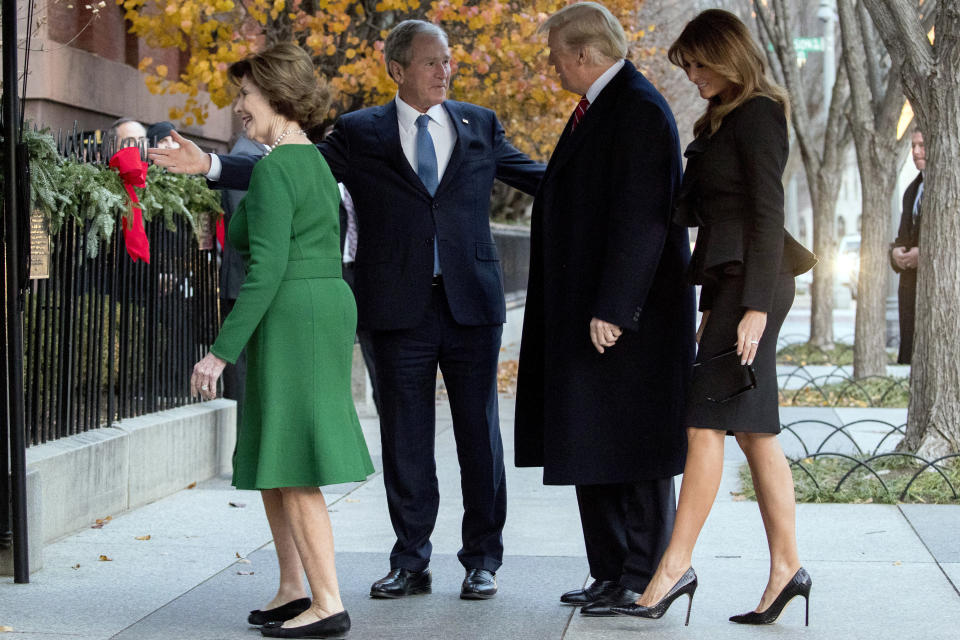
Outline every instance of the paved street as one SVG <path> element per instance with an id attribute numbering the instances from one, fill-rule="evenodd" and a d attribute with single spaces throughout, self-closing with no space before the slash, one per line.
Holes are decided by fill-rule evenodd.
<path id="1" fill-rule="evenodd" d="M 370 600 L 369 585 L 388 571 L 387 553 L 393 541 L 382 482 L 376 417 L 367 416 L 361 421 L 379 472 L 365 482 L 329 488 L 328 494 L 338 553 L 338 570 L 344 600 L 353 620 L 352 640 L 426 639 L 547 639 L 584 640 L 654 638 L 714 639 L 754 637 L 891 640 L 954 637 L 960 625 L 960 506 L 902 505 L 800 505 L 797 513 L 801 556 L 814 581 L 810 629 L 804 629 L 802 600 L 795 600 L 775 628 L 745 628 L 727 622 L 727 616 L 754 608 L 766 579 L 767 554 L 757 504 L 737 499 L 737 469 L 743 457 L 729 440 L 724 483 L 693 560 L 700 579 L 689 628 L 683 626 L 684 601 L 679 601 L 661 621 L 614 618 L 583 618 L 558 602 L 559 593 L 586 583 L 588 571 L 572 487 L 543 487 L 539 470 L 512 467 L 512 397 L 501 397 L 501 415 L 508 467 L 509 514 L 504 537 L 507 557 L 498 575 L 500 594 L 490 601 L 460 601 L 458 595 L 463 572 L 457 561 L 461 508 L 455 448 L 447 405 L 438 401 L 437 458 L 442 499 L 434 543 L 434 593 L 395 601 Z M 218 478 L 115 518 L 100 529 L 85 529 L 45 548 L 45 568 L 33 575 L 29 585 L 14 585 L 9 577 L 0 580 L 0 626 L 12 627 L 11 639 L 253 639 L 261 636 L 245 622 L 247 611 L 267 603 L 277 582 L 275 555 L 257 492 L 233 491 L 227 478 Z M 783 422 L 813 419 L 834 425 L 870 416 L 896 425 L 905 419 L 905 410 L 784 409 Z M 816 445 L 823 437 L 822 426 L 800 424 L 798 437 Z M 883 427 L 866 425 L 857 437 L 878 439 Z M 781 435 L 787 450 L 800 451 L 797 435 Z M 506 332 L 505 358 L 517 347 Z"/>

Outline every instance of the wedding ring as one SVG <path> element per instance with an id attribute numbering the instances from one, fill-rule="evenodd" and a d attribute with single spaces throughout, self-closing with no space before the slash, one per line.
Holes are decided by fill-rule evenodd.
<path id="1" fill-rule="evenodd" d="M 758 341 L 756 340 L 752 340 L 751 339 L 750 344 L 758 344 Z"/>
<path id="2" fill-rule="evenodd" d="M 199 388 L 203 391 L 207 391 L 209 390 L 209 386 L 206 384 L 204 384 Z"/>

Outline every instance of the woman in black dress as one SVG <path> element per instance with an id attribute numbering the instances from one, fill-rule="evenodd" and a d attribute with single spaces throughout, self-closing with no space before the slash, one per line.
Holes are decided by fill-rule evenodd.
<path id="1" fill-rule="evenodd" d="M 687 410 L 688 451 L 673 536 L 653 578 L 637 603 L 614 610 L 622 614 L 659 619 L 677 596 L 689 595 L 687 621 L 697 580 L 691 565 L 693 548 L 715 498 L 722 474 L 724 435 L 734 434 L 750 465 L 771 556 L 769 580 L 756 610 L 730 618 L 735 622 L 751 624 L 773 623 L 788 600 L 798 595 L 808 598 L 811 580 L 798 559 L 795 529 L 795 502 L 792 473 L 776 437 L 780 430 L 775 356 L 779 330 L 795 296 L 794 276 L 810 269 L 817 260 L 784 230 L 782 178 L 788 153 L 786 92 L 765 78 L 764 55 L 735 15 L 721 10 L 707 10 L 690 22 L 669 50 L 670 61 L 683 68 L 709 106 L 695 126 L 696 138 L 685 151 L 688 160 L 675 219 L 678 224 L 700 227 L 690 267 L 694 282 L 701 285 L 698 363 L 703 363 L 735 347 L 737 355 L 695 369 Z M 742 373 L 742 365 L 753 365 L 756 387 L 733 397 L 725 381 Z"/>

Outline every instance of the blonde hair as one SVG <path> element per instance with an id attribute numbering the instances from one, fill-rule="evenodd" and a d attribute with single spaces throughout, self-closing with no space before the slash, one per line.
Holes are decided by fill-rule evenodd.
<path id="1" fill-rule="evenodd" d="M 324 121 L 330 104 L 331 96 L 327 84 L 316 76 L 312 60 L 305 50 L 291 42 L 282 42 L 270 46 L 260 52 L 230 65 L 228 75 L 238 86 L 244 77 L 248 77 L 257 87 L 275 111 L 286 118 L 298 123 L 306 130 Z"/>
<path id="2" fill-rule="evenodd" d="M 668 50 L 668 58 L 675 65 L 682 68 L 687 64 L 697 62 L 726 79 L 733 87 L 733 98 L 722 102 L 719 95 L 709 99 L 707 109 L 694 125 L 694 133 L 698 136 L 705 131 L 712 136 L 720 126 L 724 117 L 743 103 L 756 96 L 765 96 L 781 104 L 785 113 L 789 118 L 789 99 L 786 91 L 767 77 L 765 56 L 750 34 L 745 24 L 732 13 L 718 9 L 711 9 L 702 12 L 686 25 L 680 35 Z"/>
<path id="3" fill-rule="evenodd" d="M 591 47 L 596 54 L 613 61 L 626 57 L 628 50 L 627 38 L 621 24 L 605 6 L 594 2 L 580 2 L 565 7 L 551 15 L 538 29 L 538 33 L 556 31 L 562 44 L 568 48 Z"/>

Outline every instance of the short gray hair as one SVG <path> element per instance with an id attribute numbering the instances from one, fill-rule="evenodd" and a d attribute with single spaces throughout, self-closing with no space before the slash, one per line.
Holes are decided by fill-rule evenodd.
<path id="1" fill-rule="evenodd" d="M 628 50 L 628 41 L 621 23 L 607 8 L 597 2 L 580 2 L 564 7 L 553 14 L 538 28 L 538 33 L 556 31 L 562 44 L 568 48 L 591 47 L 596 54 L 611 60 L 618 60 L 627 56 Z"/>
<path id="2" fill-rule="evenodd" d="M 420 20 L 405 20 L 392 29 L 385 40 L 384 48 L 385 64 L 390 75 L 390 62 L 395 61 L 405 68 L 410 64 L 412 56 L 411 50 L 413 41 L 418 34 L 426 34 L 438 38 L 448 45 L 448 38 L 446 32 L 436 24 Z"/>
<path id="3" fill-rule="evenodd" d="M 146 138 L 146 129 L 142 123 L 135 119 L 128 117 L 121 117 L 114 121 L 110 126 L 107 133 L 108 137 L 116 137 L 119 127 L 124 124 L 133 123 L 140 127 L 143 131 L 143 136 L 139 136 Z"/>

